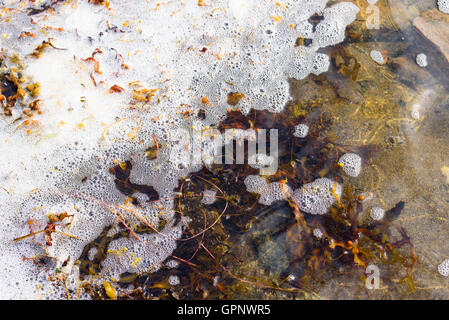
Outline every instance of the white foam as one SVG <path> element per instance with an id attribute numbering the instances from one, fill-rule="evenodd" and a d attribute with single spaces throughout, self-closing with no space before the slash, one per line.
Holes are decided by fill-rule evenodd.
<path id="1" fill-rule="evenodd" d="M 178 276 L 172 275 L 170 277 L 169 275 L 168 282 L 169 284 L 175 286 L 180 284 L 180 280 Z"/>
<path id="2" fill-rule="evenodd" d="M 259 199 L 259 203 L 267 206 L 272 204 L 273 202 L 281 200 L 285 200 L 289 197 L 292 192 L 291 188 L 287 185 L 284 183 L 278 182 L 274 182 L 269 184 L 268 185 L 263 191 L 262 189 L 261 195 Z"/>
<path id="3" fill-rule="evenodd" d="M 377 207 L 373 207 L 370 211 L 370 215 L 372 219 L 378 221 L 378 220 L 382 220 L 384 218 L 385 212 L 382 208 Z"/>
<path id="4" fill-rule="evenodd" d="M 372 50 L 370 53 L 370 57 L 377 63 L 379 64 L 383 64 L 385 63 L 385 59 L 383 55 L 380 51 L 376 50 Z"/>
<path id="5" fill-rule="evenodd" d="M 248 192 L 259 193 L 259 194 L 268 186 L 268 182 L 262 177 L 258 175 L 249 175 L 245 178 L 244 182 Z"/>
<path id="6" fill-rule="evenodd" d="M 438 9 L 442 12 L 448 14 L 449 14 L 449 0 L 438 0 Z"/>
<path id="7" fill-rule="evenodd" d="M 309 127 L 305 124 L 299 124 L 295 126 L 295 131 L 293 135 L 296 137 L 303 138 L 305 138 L 307 136 L 309 129 Z"/>
<path id="8" fill-rule="evenodd" d="M 313 234 L 316 238 L 320 239 L 323 238 L 324 235 L 322 230 L 318 228 L 316 228 L 313 230 Z"/>
<path id="9" fill-rule="evenodd" d="M 419 110 L 413 110 L 410 112 L 410 116 L 415 120 L 419 120 L 420 116 L 420 114 Z"/>
<path id="10" fill-rule="evenodd" d="M 271 156 L 261 153 L 256 153 L 248 158 L 248 164 L 252 167 L 257 169 L 266 168 L 270 168 L 275 160 L 273 156 Z"/>
<path id="11" fill-rule="evenodd" d="M 343 171 L 347 174 L 352 177 L 357 177 L 360 173 L 362 164 L 362 160 L 360 156 L 356 154 L 352 153 L 346 153 L 340 158 L 338 162 L 342 167 Z"/>
<path id="12" fill-rule="evenodd" d="M 288 198 L 292 192 L 291 188 L 284 182 L 278 182 L 268 183 L 263 177 L 256 175 L 250 175 L 246 177 L 244 182 L 247 189 L 247 191 L 260 194 L 259 203 L 265 205 L 271 205 L 274 201 L 284 200 Z"/>
<path id="13" fill-rule="evenodd" d="M 167 268 L 171 269 L 175 268 L 179 266 L 179 262 L 175 260 L 170 260 L 166 262 L 165 265 Z"/>
<path id="14" fill-rule="evenodd" d="M 449 259 L 445 259 L 438 267 L 438 271 L 442 276 L 447 277 L 449 276 Z"/>
<path id="15" fill-rule="evenodd" d="M 216 200 L 216 191 L 214 190 L 205 190 L 203 193 L 203 197 L 201 201 L 204 204 L 208 205 L 213 204 Z"/>
<path id="16" fill-rule="evenodd" d="M 13 108 L 13 117 L 0 116 L 0 131 L 2 135 L 0 146 L 0 212 L 2 219 L 0 225 L 0 298 L 65 298 L 65 288 L 47 279 L 70 256 L 70 262 L 60 275 L 66 277 L 69 289 L 76 290 L 79 284 L 77 267 L 74 263 L 87 243 L 95 239 L 104 227 L 114 224 L 119 209 L 131 226 L 139 222 L 132 210 L 139 212 L 155 227 L 162 218 L 168 222 L 161 232 L 142 236 L 142 241 L 121 238 L 111 242 L 110 251 L 127 248 L 125 253 L 108 255 L 103 264 L 104 277 L 117 277 L 123 272 L 144 272 L 156 270 L 174 249 L 185 222 L 178 226 L 173 225 L 173 201 L 161 201 L 155 206 L 136 207 L 127 203 L 127 197 L 116 190 L 109 168 L 130 159 L 133 163 L 130 181 L 153 186 L 161 198 L 172 197 L 179 178 L 200 169 L 202 165 L 190 165 L 187 153 L 188 142 L 181 130 L 202 130 L 216 124 L 224 118 L 229 108 L 247 112 L 252 108 L 280 112 L 290 98 L 288 77 L 302 79 L 311 73 L 318 74 L 329 69 L 329 57 L 317 50 L 344 41 L 346 26 L 355 20 L 359 8 L 351 3 L 342 2 L 326 8 L 327 0 L 289 0 L 281 7 L 270 1 L 214 1 L 213 5 L 199 6 L 197 2 L 165 2 L 158 4 L 148 1 L 111 1 L 108 7 L 83 1 L 57 3 L 54 9 L 33 16 L 33 23 L 25 10 L 0 10 L 1 48 L 7 49 L 7 55 L 19 54 L 23 66 L 24 86 L 39 81 L 42 114 L 35 114 L 29 125 L 18 119 L 21 114 L 21 107 Z M 53 233 L 53 245 L 46 248 L 52 257 L 45 268 L 22 258 L 31 257 L 41 250 L 29 238 L 13 243 L 12 239 L 26 235 L 29 231 L 28 219 L 36 222 L 36 230 L 45 227 L 51 211 L 58 213 L 65 212 L 75 215 L 70 228 L 61 225 L 59 230 L 76 238 Z M 288 186 L 254 180 L 248 183 L 250 190 L 267 187 L 260 199 L 268 204 L 289 194 Z M 237 92 L 245 95 L 235 107 L 226 103 L 229 92 Z M 32 56 L 33 50 L 49 38 L 53 47 L 46 47 L 39 58 Z M 317 11 L 325 16 L 315 29 L 307 20 Z M 149 160 L 144 151 L 154 145 L 159 145 L 157 159 Z M 297 37 L 313 39 L 309 47 L 294 47 Z M 10 72 L 14 64 L 7 60 L 3 71 Z M 199 121 L 196 116 L 202 108 L 207 118 Z M 23 31 L 34 33 L 35 37 L 19 37 Z M 145 195 L 135 194 L 141 203 L 148 200 Z M 41 242 L 45 240 L 42 233 L 34 238 Z M 29 103 L 34 99 L 27 94 L 24 103 Z M 8 1 L 5 5 L 14 6 L 20 2 Z M 109 91 L 115 85 L 124 90 Z M 43 1 L 35 1 L 35 7 L 41 6 Z"/>
<path id="17" fill-rule="evenodd" d="M 425 67 L 428 65 L 427 58 L 427 56 L 423 53 L 421 53 L 416 56 L 416 62 L 419 66 L 424 68 Z"/>
<path id="18" fill-rule="evenodd" d="M 327 178 L 319 178 L 312 182 L 304 185 L 303 187 L 294 191 L 292 198 L 298 205 L 301 211 L 316 215 L 322 215 L 327 213 L 329 209 L 335 202 L 340 200 L 341 196 L 342 188 L 340 184 Z"/>

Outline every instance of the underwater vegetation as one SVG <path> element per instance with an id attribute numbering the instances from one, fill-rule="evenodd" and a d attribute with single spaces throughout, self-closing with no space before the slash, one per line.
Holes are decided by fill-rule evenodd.
<path id="1" fill-rule="evenodd" d="M 9 296 L 73 299 L 347 299 L 448 298 L 447 222 L 449 182 L 447 133 L 449 129 L 448 62 L 449 16 L 434 3 L 411 0 L 376 1 L 380 12 L 378 28 L 368 29 L 369 1 L 355 0 L 346 5 L 347 20 L 334 33 L 346 38 L 321 38 L 329 17 L 314 12 L 315 1 L 301 19 L 310 32 L 300 36 L 300 29 L 286 21 L 298 17 L 294 12 L 284 17 L 285 6 L 269 2 L 280 15 L 266 17 L 269 22 L 251 30 L 244 18 L 230 25 L 229 16 L 201 1 L 189 4 L 189 10 L 180 18 L 164 5 L 154 7 L 145 1 L 138 2 L 152 13 L 139 26 L 140 9 L 127 2 L 88 1 L 54 1 L 47 5 L 34 4 L 1 36 L 8 49 L 0 51 L 0 106 L 2 134 L 1 156 L 0 196 L 7 226 L 2 224 L 0 246 L 6 250 L 2 272 L 8 275 L 22 269 L 18 280 L 3 277 Z M 181 129 L 199 130 L 278 129 L 277 172 L 266 176 L 254 164 L 200 164 L 193 169 L 184 160 L 185 145 L 175 136 Z M 156 28 L 151 43 L 146 41 L 143 25 L 150 23 L 165 25 L 164 14 L 176 23 L 177 36 L 167 37 Z M 193 42 L 178 40 L 184 38 L 189 11 L 203 24 L 194 25 Z M 81 29 L 76 16 L 98 18 L 99 22 Z M 44 16 L 56 18 L 51 27 L 33 23 Z M 148 66 L 148 54 L 167 44 Z M 339 5 L 345 1 L 328 1 L 328 8 Z M 14 9 L 0 13 L 14 18 Z M 313 195 L 317 192 L 326 195 L 323 201 Z M 234 7 L 236 18 L 245 12 Z M 343 11 L 334 11 L 337 23 Z M 122 11 L 122 15 L 110 15 L 111 10 Z M 306 61 L 307 69 L 295 69 Z M 43 35 L 26 31 L 44 30 Z M 229 37 L 239 41 L 220 41 Z"/>
<path id="2" fill-rule="evenodd" d="M 246 116 L 237 111 L 229 113 L 227 119 L 220 124 L 220 131 L 229 128 L 279 128 L 279 171 L 274 175 L 265 177 L 268 181 L 284 183 L 296 188 L 325 176 L 343 185 L 343 192 L 326 215 L 313 215 L 301 211 L 297 203 L 289 197 L 265 207 L 258 202 L 260 195 L 248 192 L 244 182 L 249 175 L 257 174 L 258 170 L 246 165 L 211 165 L 181 180 L 175 201 L 177 217 L 187 217 L 190 221 L 177 243 L 177 248 L 159 270 L 147 274 L 125 273 L 116 282 L 122 289 L 118 299 L 201 299 L 236 298 L 247 296 L 262 298 L 296 297 L 316 298 L 315 288 L 342 269 L 357 276 L 363 285 L 368 275 L 367 270 L 368 265 L 387 265 L 404 270 L 403 282 L 413 291 L 413 267 L 417 259 L 413 244 L 405 229 L 395 222 L 404 209 L 404 202 L 400 202 L 385 212 L 385 218 L 379 221 L 366 218 L 366 206 L 373 194 L 359 190 L 345 181 L 347 176 L 337 162 L 341 155 L 350 151 L 362 155 L 365 167 L 380 150 L 376 145 L 349 146 L 337 144 L 336 139 L 328 129 L 333 117 L 321 112 L 317 106 L 309 106 L 300 116 L 292 117 L 291 113 L 275 114 L 265 111 L 252 111 Z M 101 273 L 101 262 L 108 253 L 108 244 L 112 239 L 105 229 L 100 237 L 86 247 L 80 259 L 82 275 L 93 275 Z M 115 175 L 116 188 L 133 199 L 133 193 L 145 193 L 152 204 L 158 201 L 157 193 L 149 187 L 130 183 L 129 176 L 133 165 L 129 161 L 111 168 L 110 173 Z M 158 228 L 148 227 L 143 223 L 130 231 L 124 221 L 122 228 L 114 237 L 132 237 L 132 231 L 137 234 L 158 232 L 165 225 L 162 219 Z M 311 129 L 305 138 L 293 137 L 294 128 L 297 123 L 308 123 Z M 94 298 L 107 298 L 106 287 L 86 287 Z M 206 205 L 201 201 L 204 190 L 216 190 L 215 202 Z M 266 270 L 259 274 L 245 273 L 244 268 L 251 264 L 253 269 Z M 97 253 L 92 261 L 86 258 L 91 246 L 97 247 Z M 288 110 L 294 112 L 295 106 L 291 105 Z M 145 205 L 136 201 L 135 206 Z"/>

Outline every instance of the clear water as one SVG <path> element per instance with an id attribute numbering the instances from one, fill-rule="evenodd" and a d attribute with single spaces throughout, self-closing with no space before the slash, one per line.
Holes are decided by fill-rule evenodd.
<path id="1" fill-rule="evenodd" d="M 379 8 L 380 28 L 368 30 L 363 18 L 353 23 L 348 31 L 349 37 L 341 46 L 341 50 L 331 52 L 334 62 L 329 72 L 318 77 L 319 84 L 310 77 L 302 81 L 292 80 L 291 92 L 294 99 L 293 104 L 306 105 L 316 104 L 322 112 L 330 114 L 333 120 L 330 131 L 338 137 L 338 142 L 344 145 L 376 144 L 382 150 L 365 164 L 361 176 L 349 181 L 361 190 L 369 190 L 377 196 L 369 205 L 390 208 L 400 201 L 405 201 L 404 211 L 395 223 L 404 226 L 414 245 L 418 259 L 413 269 L 414 290 L 410 290 L 404 280 L 405 270 L 395 269 L 385 265 L 379 265 L 381 282 L 379 290 L 367 290 L 364 277 L 358 272 L 349 272 L 345 269 L 329 271 L 325 274 L 318 274 L 309 283 L 309 289 L 304 297 L 315 299 L 449 299 L 448 279 L 438 273 L 438 265 L 449 256 L 448 216 L 449 210 L 449 181 L 447 168 L 449 164 L 449 52 L 444 50 L 449 43 L 448 38 L 432 42 L 432 35 L 421 33 L 423 22 L 438 23 L 429 29 L 432 34 L 449 30 L 449 17 L 436 10 L 432 1 L 420 1 L 394 0 L 390 1 L 379 1 L 375 6 Z M 285 253 L 275 248 L 280 245 L 275 236 L 263 245 L 267 252 L 260 260 L 266 271 L 252 270 L 254 275 L 279 277 L 280 263 L 287 258 Z M 370 58 L 371 49 L 381 51 L 388 59 L 386 64 L 380 66 Z M 251 292 L 257 297 L 292 298 L 290 294 L 282 292 L 263 294 L 256 290 Z M 251 232 L 255 233 L 276 223 L 265 219 L 242 238 L 251 237 Z M 428 67 L 422 68 L 415 63 L 415 56 L 420 53 L 427 54 Z M 362 8 L 361 16 L 367 18 L 367 1 L 354 1 Z M 345 52 L 349 62 L 346 69 L 336 66 L 343 61 L 341 52 Z M 346 70 L 353 71 L 355 63 L 360 63 L 360 68 L 354 79 Z M 241 270 L 248 271 L 252 266 L 243 266 Z"/>

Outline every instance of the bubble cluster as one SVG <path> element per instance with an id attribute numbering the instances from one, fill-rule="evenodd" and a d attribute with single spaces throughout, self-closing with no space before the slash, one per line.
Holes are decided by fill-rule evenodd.
<path id="1" fill-rule="evenodd" d="M 438 271 L 442 276 L 447 277 L 449 276 L 449 259 L 445 259 L 438 267 Z"/>
<path id="2" fill-rule="evenodd" d="M 372 200 L 374 196 L 372 192 L 363 192 L 357 196 L 357 201 L 361 203 L 363 203 Z"/>
<path id="3" fill-rule="evenodd" d="M 342 188 L 340 184 L 327 178 L 319 178 L 312 182 L 304 185 L 303 187 L 294 191 L 292 198 L 298 205 L 301 211 L 316 215 L 321 215 L 326 214 L 331 206 L 341 198 Z"/>
<path id="4" fill-rule="evenodd" d="M 416 56 L 416 62 L 418 65 L 419 66 L 424 68 L 425 67 L 428 65 L 427 58 L 427 56 L 423 53 L 421 53 Z"/>
<path id="5" fill-rule="evenodd" d="M 256 169 L 264 168 L 268 168 L 272 166 L 272 165 L 275 160 L 273 156 L 271 156 L 261 153 L 257 153 L 253 155 L 248 159 L 248 164 L 252 167 Z"/>
<path id="6" fill-rule="evenodd" d="M 377 207 L 372 207 L 370 211 L 370 215 L 372 219 L 378 221 L 378 220 L 382 220 L 384 217 L 385 213 L 384 209 Z"/>
<path id="7" fill-rule="evenodd" d="M 316 238 L 320 239 L 324 236 L 323 232 L 320 228 L 316 228 L 313 230 L 313 234 Z"/>
<path id="8" fill-rule="evenodd" d="M 170 260 L 165 263 L 165 267 L 171 269 L 175 268 L 179 266 L 179 262 L 175 260 Z"/>
<path id="9" fill-rule="evenodd" d="M 420 112 L 417 110 L 412 110 L 410 113 L 411 117 L 415 120 L 419 120 L 420 116 Z"/>
<path id="10" fill-rule="evenodd" d="M 360 156 L 356 154 L 352 153 L 346 153 L 339 159 L 338 163 L 342 168 L 345 173 L 352 177 L 357 177 L 360 173 L 362 164 L 362 160 Z"/>
<path id="11" fill-rule="evenodd" d="M 438 0 L 438 7 L 440 11 L 444 13 L 449 14 L 449 0 Z"/>
<path id="12" fill-rule="evenodd" d="M 154 272 L 160 269 L 162 261 L 166 260 L 171 254 L 176 247 L 176 241 L 181 235 L 182 230 L 181 227 L 175 227 L 168 225 L 158 234 L 139 234 L 139 240 L 137 241 L 131 237 L 127 238 L 121 238 L 111 241 L 108 247 L 108 254 L 102 263 L 103 269 L 102 275 L 108 278 L 116 279 L 120 279 L 120 275 L 126 272 L 137 273 Z"/>
<path id="13" fill-rule="evenodd" d="M 288 198 L 292 191 L 290 187 L 286 184 L 281 182 L 274 182 L 269 184 L 262 190 L 262 191 L 260 195 L 259 202 L 260 204 L 267 205 L 271 205 L 274 201 L 284 200 Z"/>
<path id="14" fill-rule="evenodd" d="M 168 281 L 169 284 L 175 286 L 180 284 L 180 280 L 178 276 L 174 275 L 170 275 L 172 276 L 169 276 Z"/>
<path id="15" fill-rule="evenodd" d="M 268 184 L 267 180 L 262 177 L 258 175 L 249 175 L 245 178 L 244 183 L 248 192 L 257 193 L 262 193 L 262 192 L 268 185 Z"/>
<path id="16" fill-rule="evenodd" d="M 246 177 L 244 182 L 247 189 L 247 191 L 260 194 L 259 203 L 265 205 L 270 205 L 274 202 L 280 200 L 284 200 L 288 198 L 292 191 L 290 187 L 286 183 L 282 182 L 277 182 L 269 183 L 263 177 L 256 175 L 250 175 Z"/>
<path id="17" fill-rule="evenodd" d="M 211 129 L 224 119 L 229 109 L 238 109 L 247 112 L 252 108 L 280 112 L 290 98 L 288 78 L 302 79 L 311 73 L 319 74 L 328 70 L 330 58 L 319 50 L 344 40 L 346 26 L 356 19 L 359 8 L 352 3 L 342 2 L 327 7 L 328 0 L 286 0 L 284 7 L 267 0 L 218 0 L 207 6 L 200 6 L 195 2 L 165 2 L 157 5 L 150 1 L 110 1 L 108 6 L 95 5 L 93 1 L 52 2 L 52 9 L 33 15 L 33 22 L 18 2 L 8 2 L 8 10 L 0 10 L 1 48 L 9 55 L 18 55 L 22 61 L 17 65 L 7 59 L 2 68 L 21 68 L 26 84 L 39 83 L 42 114 L 35 115 L 32 129 L 13 121 L 20 118 L 20 108 L 13 108 L 11 118 L 1 118 L 0 171 L 0 232 L 0 290 L 2 298 L 65 298 L 65 289 L 47 280 L 57 268 L 63 270 L 69 290 L 75 290 L 79 281 L 77 268 L 74 264 L 85 246 L 116 221 L 118 209 L 130 225 L 139 224 L 135 211 L 156 227 L 162 218 L 166 223 L 160 232 L 141 236 L 144 241 L 137 241 L 131 237 L 111 240 L 108 256 L 102 263 L 105 277 L 118 278 L 122 272 L 147 272 L 156 270 L 173 251 L 187 221 L 175 225 L 174 201 L 165 200 L 173 197 L 180 178 L 201 169 L 203 165 L 191 162 L 190 133 Z M 48 264 L 45 270 L 22 257 L 34 257 L 40 249 L 31 240 L 45 241 L 44 234 L 15 242 L 11 240 L 29 234 L 29 220 L 33 221 L 34 231 L 46 227 L 50 213 L 64 213 L 74 216 L 69 230 L 62 226 L 56 227 L 73 237 L 54 233 L 52 246 L 47 246 Z M 129 180 L 137 184 L 153 187 L 160 199 L 156 208 L 130 204 L 128 196 L 117 190 L 114 176 L 108 170 L 113 166 L 123 166 L 129 160 L 132 165 Z M 279 182 L 269 184 L 260 177 L 245 181 L 248 191 L 261 193 L 260 201 L 267 204 L 286 197 L 290 192 L 289 187 Z M 317 12 L 324 18 L 315 27 L 307 20 Z M 295 40 L 300 37 L 311 39 L 310 45 L 295 47 Z M 147 194 L 135 193 L 134 197 L 141 203 L 151 202 Z M 52 43 L 37 56 L 32 53 L 50 38 Z M 231 92 L 238 93 L 239 100 L 228 100 Z M 20 37 L 24 30 L 37 36 Z M 23 103 L 30 103 L 32 99 L 28 95 Z"/>
<path id="18" fill-rule="evenodd" d="M 370 53 L 370 57 L 378 64 L 383 64 L 385 63 L 385 59 L 383 55 L 380 51 L 376 50 L 372 50 Z"/>
<path id="19" fill-rule="evenodd" d="M 201 201 L 202 203 L 206 205 L 210 205 L 214 203 L 216 200 L 216 191 L 214 190 L 205 190 L 203 193 L 203 197 Z"/>
<path id="20" fill-rule="evenodd" d="M 309 129 L 309 127 L 305 124 L 297 124 L 299 125 L 295 126 L 295 131 L 293 135 L 296 137 L 303 138 L 305 138 L 307 136 Z"/>

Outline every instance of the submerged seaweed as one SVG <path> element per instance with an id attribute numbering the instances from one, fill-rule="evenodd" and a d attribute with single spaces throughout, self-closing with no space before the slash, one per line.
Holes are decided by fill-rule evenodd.
<path id="1" fill-rule="evenodd" d="M 168 260 L 176 260 L 180 265 L 174 269 L 166 268 L 164 262 L 158 271 L 147 274 L 126 273 L 117 281 L 122 288 L 134 287 L 131 293 L 120 295 L 122 299 L 146 298 L 153 299 L 202 299 L 235 298 L 249 295 L 260 298 L 273 298 L 283 294 L 301 297 L 313 297 L 320 283 L 343 267 L 349 272 L 365 277 L 367 264 L 392 264 L 404 268 L 409 286 L 413 287 L 411 271 L 416 258 L 412 244 L 405 230 L 392 222 L 401 214 L 404 204 L 400 202 L 386 213 L 386 219 L 380 222 L 367 222 L 359 217 L 363 212 L 363 196 L 355 192 L 336 163 L 340 155 L 345 152 L 356 152 L 362 155 L 367 163 L 378 153 L 378 147 L 371 145 L 351 146 L 338 144 L 327 129 L 333 118 L 314 107 L 297 117 L 288 117 L 289 113 L 273 114 L 254 110 L 247 115 L 243 115 L 239 112 L 230 112 L 226 120 L 219 125 L 220 131 L 229 128 L 279 128 L 279 170 L 275 175 L 265 177 L 272 182 L 284 181 L 295 188 L 324 176 L 346 185 L 344 194 L 330 210 L 329 214 L 316 216 L 302 213 L 292 199 L 274 202 L 270 207 L 258 203 L 259 195 L 247 192 L 244 181 L 249 174 L 257 174 L 257 170 L 247 165 L 211 165 L 181 180 L 175 209 L 181 216 L 190 218 L 190 222 L 172 255 Z M 85 248 L 81 261 L 82 274 L 95 274 L 101 271 L 101 262 L 105 257 L 108 244 L 114 237 L 131 237 L 130 231 L 124 230 L 109 238 L 106 230 L 94 243 Z M 148 188 L 130 183 L 129 177 L 132 166 L 129 161 L 111 168 L 117 189 L 127 195 L 138 192 L 147 194 Z M 305 122 L 310 125 L 310 134 L 305 138 L 296 138 L 292 135 L 295 124 Z M 217 193 L 217 201 L 210 206 L 201 202 L 202 191 L 213 188 Z M 92 261 L 87 261 L 87 253 L 93 245 L 100 248 Z M 172 275 L 180 278 L 180 285 L 172 286 L 167 281 Z M 252 270 L 261 269 L 260 275 L 245 274 L 244 270 L 250 265 Z M 398 231 L 402 238 L 394 240 L 391 234 L 394 229 Z M 317 238 L 314 234 L 314 229 L 320 229 L 322 236 Z M 401 248 L 409 246 L 409 252 L 403 252 Z M 136 228 L 135 233 L 144 231 Z"/>

